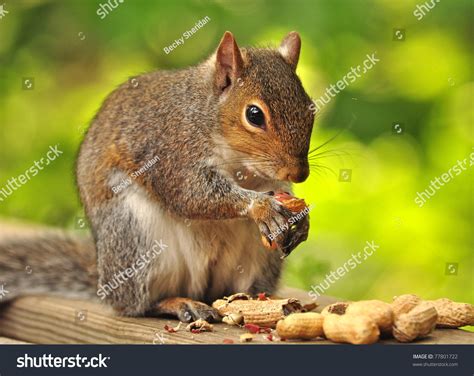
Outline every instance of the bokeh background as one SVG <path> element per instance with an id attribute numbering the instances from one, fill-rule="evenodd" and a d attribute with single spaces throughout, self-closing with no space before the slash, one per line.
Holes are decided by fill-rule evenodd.
<path id="1" fill-rule="evenodd" d="M 472 68 L 473 4 L 471 0 L 441 1 L 419 21 L 413 13 L 422 0 L 318 0 L 166 1 L 125 0 L 102 20 L 96 12 L 107 0 L 7 0 L 4 7 L 8 12 L 0 21 L 0 189 L 12 177 L 21 174 L 47 152 L 49 145 L 59 144 L 64 154 L 20 189 L 0 204 L 0 217 L 63 227 L 82 232 L 78 223 L 83 215 L 74 183 L 74 160 L 85 129 L 107 94 L 130 77 L 145 71 L 185 67 L 200 62 L 213 51 L 225 29 L 232 31 L 241 45 L 276 45 L 288 31 L 298 30 L 302 37 L 302 55 L 297 71 L 310 95 L 315 99 L 374 51 L 380 60 L 373 68 L 339 94 L 318 114 L 312 140 L 314 148 L 339 133 L 335 139 L 320 149 L 323 153 L 317 162 L 325 167 L 315 168 L 308 181 L 296 187 L 297 194 L 312 204 L 310 239 L 289 256 L 283 283 L 307 290 L 324 280 L 326 273 L 335 270 L 369 241 L 380 244 L 379 250 L 331 286 L 326 293 L 348 299 L 378 298 L 387 299 L 402 293 L 416 293 L 426 298 L 448 297 L 473 303 L 472 168 L 446 183 L 421 209 L 414 201 L 416 193 L 428 188 L 430 181 L 473 152 L 473 85 Z M 171 54 L 162 50 L 207 15 L 212 20 Z M 404 40 L 394 40 L 394 28 L 404 29 Z M 35 78 L 32 90 L 25 90 L 24 78 Z M 350 170 L 350 182 L 341 178 L 341 169 Z M 403 132 L 397 133 L 393 124 L 399 124 Z"/>

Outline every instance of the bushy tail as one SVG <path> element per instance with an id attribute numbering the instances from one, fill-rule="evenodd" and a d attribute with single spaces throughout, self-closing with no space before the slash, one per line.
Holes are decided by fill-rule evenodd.
<path id="1" fill-rule="evenodd" d="M 0 234 L 0 304 L 22 295 L 31 294 L 52 294 L 67 297 L 89 298 L 96 296 L 97 282 L 96 259 L 95 249 L 92 239 L 78 237 L 61 231 L 48 230 L 40 232 L 30 233 Z"/>

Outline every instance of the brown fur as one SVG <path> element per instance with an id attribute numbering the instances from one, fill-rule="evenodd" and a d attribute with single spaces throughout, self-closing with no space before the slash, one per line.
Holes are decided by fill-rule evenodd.
<path id="1" fill-rule="evenodd" d="M 77 184 L 91 227 L 97 253 L 97 271 L 100 287 L 111 281 L 117 273 L 133 265 L 150 249 L 165 226 L 175 226 L 177 234 L 167 231 L 169 243 L 178 248 L 166 251 L 112 291 L 104 299 L 120 313 L 126 315 L 142 315 L 146 313 L 168 313 L 183 317 L 184 312 L 190 312 L 194 317 L 214 317 L 211 307 L 182 298 L 191 298 L 206 301 L 239 288 L 252 293 L 264 291 L 271 294 L 276 288 L 282 265 L 279 255 L 262 249 L 258 232 L 266 236 L 278 229 L 292 214 L 264 191 L 280 189 L 289 181 L 302 182 L 308 175 L 307 153 L 314 118 L 309 108 L 311 102 L 295 72 L 300 46 L 300 38 L 294 31 L 285 38 L 279 50 L 250 48 L 240 49 L 231 33 L 227 32 L 213 56 L 197 66 L 175 71 L 157 71 L 137 77 L 138 87 L 125 83 L 109 95 L 92 123 L 81 146 L 77 162 Z M 308 222 L 306 218 L 299 223 L 296 233 L 280 235 L 276 240 L 278 246 L 287 253 L 307 238 Z M 246 105 L 259 102 L 266 114 L 267 130 L 253 128 L 247 124 L 244 115 Z M 131 186 L 118 193 L 111 191 L 123 177 L 129 176 L 155 157 L 160 161 L 131 182 Z M 88 267 L 84 264 L 74 272 L 68 267 L 63 270 L 57 265 L 41 275 L 49 286 L 56 273 L 81 273 Z M 247 269 L 241 277 L 223 270 L 235 270 L 234 262 L 245 264 Z M 245 182 L 235 178 L 236 171 L 248 171 L 253 176 Z M 92 290 L 95 285 L 83 279 L 84 289 Z M 0 258 L 0 269 L 13 261 Z M 254 250 L 254 258 L 247 255 L 245 249 Z M 185 220 L 193 221 L 191 226 L 182 225 Z M 15 268 L 10 266 L 7 271 L 13 276 Z M 215 234 L 216 228 L 229 233 Z M 188 264 L 190 258 L 195 264 L 195 269 Z M 74 254 L 66 249 L 66 258 Z M 68 287 L 57 285 L 58 291 Z"/>

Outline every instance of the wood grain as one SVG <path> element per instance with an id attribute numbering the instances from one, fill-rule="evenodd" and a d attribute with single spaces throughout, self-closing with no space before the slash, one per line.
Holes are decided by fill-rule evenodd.
<path id="1" fill-rule="evenodd" d="M 87 344 L 222 344 L 225 339 L 230 339 L 239 344 L 239 336 L 246 331 L 237 327 L 233 327 L 223 324 L 214 325 L 214 332 L 195 334 L 185 331 L 183 325 L 181 330 L 175 333 L 169 333 L 164 329 L 164 325 L 176 326 L 178 321 L 170 319 L 142 318 L 131 318 L 117 317 L 109 308 L 93 302 L 76 300 L 69 300 L 53 297 L 37 296 L 21 297 L 4 307 L 0 313 L 0 335 L 8 338 L 26 342 L 48 344 L 68 344 L 72 343 Z M 442 344 L 455 343 L 474 344 L 474 334 L 459 330 L 445 329 L 436 331 L 432 336 L 416 343 L 431 344 Z M 327 340 L 322 340 L 299 342 L 271 342 L 262 334 L 257 334 L 252 342 L 261 344 L 298 343 L 329 344 Z M 284 297 L 293 297 L 304 298 L 308 296 L 303 291 L 292 289 L 284 289 L 278 295 Z M 318 310 L 336 299 L 322 296 Z M 397 343 L 392 339 L 382 341 L 382 343 Z M 308 300 L 302 299 L 303 303 Z"/>
<path id="2" fill-rule="evenodd" d="M 0 345 L 3 344 L 9 344 L 7 345 L 16 344 L 29 344 L 26 342 L 24 342 L 9 338 L 5 337 L 0 337 Z"/>

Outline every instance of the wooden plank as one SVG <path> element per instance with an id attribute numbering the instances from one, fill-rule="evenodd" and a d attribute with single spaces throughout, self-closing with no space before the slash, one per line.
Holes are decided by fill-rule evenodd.
<path id="1" fill-rule="evenodd" d="M 237 327 L 231 327 L 224 324 L 218 324 L 214 326 L 215 332 L 194 334 L 181 329 L 176 333 L 169 333 L 164 329 L 164 325 L 176 326 L 178 321 L 170 319 L 140 318 L 125 318 L 115 316 L 110 308 L 94 302 L 62 299 L 54 297 L 30 296 L 17 299 L 0 311 L 0 335 L 26 342 L 49 344 L 86 343 L 95 344 L 222 344 L 225 339 L 230 339 L 238 344 L 239 336 L 246 331 Z M 457 343 L 474 344 L 474 334 L 459 330 L 435 330 L 434 335 L 416 343 L 431 344 L 440 344 Z M 255 337 L 253 343 L 277 344 L 281 342 L 269 342 L 262 333 Z M 304 343 L 329 344 L 326 340 L 321 339 L 316 341 L 295 342 L 287 341 L 281 343 Z M 281 296 L 297 296 L 296 291 L 286 289 L 285 295 L 279 294 Z M 384 343 L 397 343 L 392 339 L 380 341 Z M 300 291 L 299 294 L 303 297 L 305 293 Z M 335 300 L 327 297 L 328 302 Z M 286 295 L 290 291 L 292 295 Z"/>
<path id="2" fill-rule="evenodd" d="M 5 337 L 0 337 L 0 345 L 5 344 L 11 345 L 12 344 L 29 344 L 26 342 L 24 342 L 9 338 Z"/>

